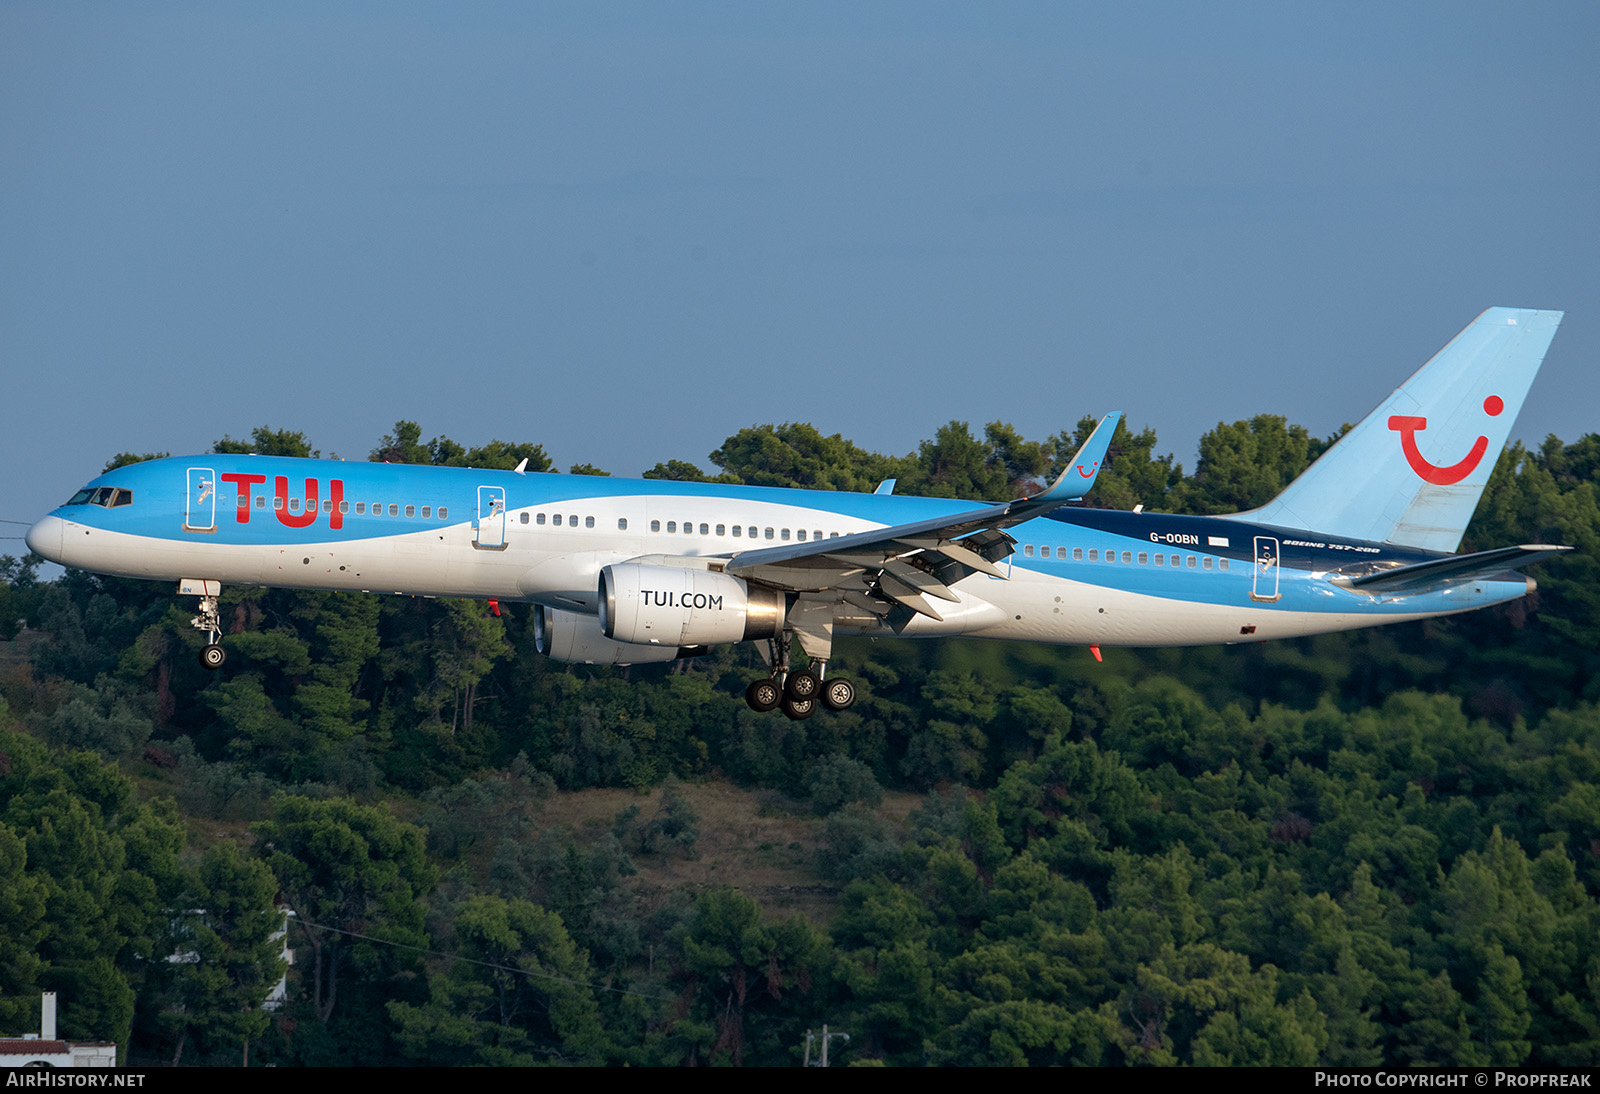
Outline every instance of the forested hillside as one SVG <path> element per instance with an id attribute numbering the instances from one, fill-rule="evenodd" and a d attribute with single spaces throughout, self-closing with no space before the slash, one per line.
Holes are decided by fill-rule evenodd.
<path id="1" fill-rule="evenodd" d="M 196 664 L 201 638 L 170 586 L 72 573 L 42 584 L 30 560 L 0 559 L 0 1034 L 34 1028 L 40 989 L 60 992 L 63 1036 L 116 1039 L 134 1062 L 289 1064 L 796 1064 L 823 1023 L 852 1037 L 830 1051 L 836 1064 L 1600 1064 L 1600 436 L 1502 455 L 1462 550 L 1535 542 L 1574 544 L 1577 552 L 1536 569 L 1538 594 L 1504 609 L 1347 635 L 1218 649 L 1087 651 L 971 641 L 844 641 L 834 663 L 861 686 L 855 708 L 801 722 L 751 713 L 741 696 L 761 664 L 747 651 L 626 670 L 563 665 L 535 654 L 528 610 L 472 602 L 231 588 L 222 597 L 229 663 L 214 675 Z M 896 477 L 899 492 L 1004 499 L 1064 464 L 1093 422 L 1038 443 L 1003 425 L 948 424 L 914 454 L 886 457 L 801 424 L 742 429 L 699 465 L 671 458 L 651 476 L 863 491 Z M 1120 429 L 1091 501 L 1097 506 L 1213 514 L 1264 503 L 1330 443 L 1269 416 L 1208 433 L 1192 475 L 1158 452 L 1154 434 Z M 494 441 L 473 449 L 401 421 L 372 454 L 393 461 L 554 469 L 542 447 Z M 270 1014 L 258 1005 L 277 977 L 275 891 L 294 909 L 290 1004 Z M 311 455 L 301 434 L 263 429 L 216 450 Z M 730 785 L 747 810 L 735 824 L 707 804 Z"/>

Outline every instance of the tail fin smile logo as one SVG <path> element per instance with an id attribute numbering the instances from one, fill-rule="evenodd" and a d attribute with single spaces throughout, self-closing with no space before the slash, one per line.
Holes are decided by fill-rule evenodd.
<path id="1" fill-rule="evenodd" d="M 1477 468 L 1487 450 L 1489 442 L 1487 436 L 1478 436 L 1467 456 L 1453 465 L 1439 467 L 1422 456 L 1416 441 L 1416 433 L 1427 428 L 1427 417 L 1394 415 L 1387 420 L 1388 430 L 1400 432 L 1402 448 L 1408 463 L 1416 474 L 1425 481 L 1434 485 L 1447 486 L 1460 482 Z M 1499 415 L 1504 409 L 1503 399 L 1492 394 L 1483 402 L 1484 411 L 1491 417 Z"/>
<path id="2" fill-rule="evenodd" d="M 1086 479 L 1094 477 L 1097 472 L 1099 465 L 1099 461 L 1095 461 L 1092 465 L 1087 467 L 1079 466 L 1077 469 L 1080 476 Z"/>

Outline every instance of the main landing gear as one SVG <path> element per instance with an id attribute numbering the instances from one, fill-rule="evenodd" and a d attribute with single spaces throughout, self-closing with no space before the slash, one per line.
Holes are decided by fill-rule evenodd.
<path id="1" fill-rule="evenodd" d="M 218 598 L 220 594 L 220 581 L 204 579 L 184 579 L 179 582 L 178 591 L 180 595 L 196 595 L 200 597 L 199 614 L 191 620 L 191 626 L 207 634 L 207 643 L 199 653 L 200 665 L 209 670 L 217 670 L 226 662 L 226 652 L 220 644 L 221 637 Z"/>
<path id="2" fill-rule="evenodd" d="M 774 669 L 774 677 L 754 681 L 746 690 L 745 699 L 751 709 L 763 713 L 779 708 L 789 719 L 798 721 L 810 718 L 820 705 L 834 711 L 842 711 L 851 706 L 856 698 L 856 688 L 851 681 L 843 677 L 827 678 L 826 673 L 827 660 L 813 657 L 811 667 L 791 671 L 788 666 L 788 640 L 770 642 L 770 652 L 767 659 Z"/>

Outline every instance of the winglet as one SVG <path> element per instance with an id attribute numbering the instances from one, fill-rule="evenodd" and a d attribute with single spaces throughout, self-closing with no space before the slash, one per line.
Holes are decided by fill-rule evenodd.
<path id="1" fill-rule="evenodd" d="M 1084 498 L 1093 486 L 1122 414 L 1118 410 L 1106 414 L 1083 444 L 1071 463 L 1046 492 L 1030 500 L 1063 503 Z"/>
<path id="2" fill-rule="evenodd" d="M 873 493 L 880 495 L 886 495 L 893 494 L 897 482 L 897 478 L 887 478 L 879 483 Z"/>

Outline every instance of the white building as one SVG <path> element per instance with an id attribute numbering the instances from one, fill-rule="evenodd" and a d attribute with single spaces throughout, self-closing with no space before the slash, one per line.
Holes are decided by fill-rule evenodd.
<path id="1" fill-rule="evenodd" d="M 115 1067 L 117 1046 L 107 1042 L 69 1042 L 57 1038 L 56 1019 L 56 992 L 43 992 L 42 999 L 40 1032 L 13 1038 L 0 1037 L 0 1068 L 31 1067 L 82 1068 L 95 1067 Z"/>

